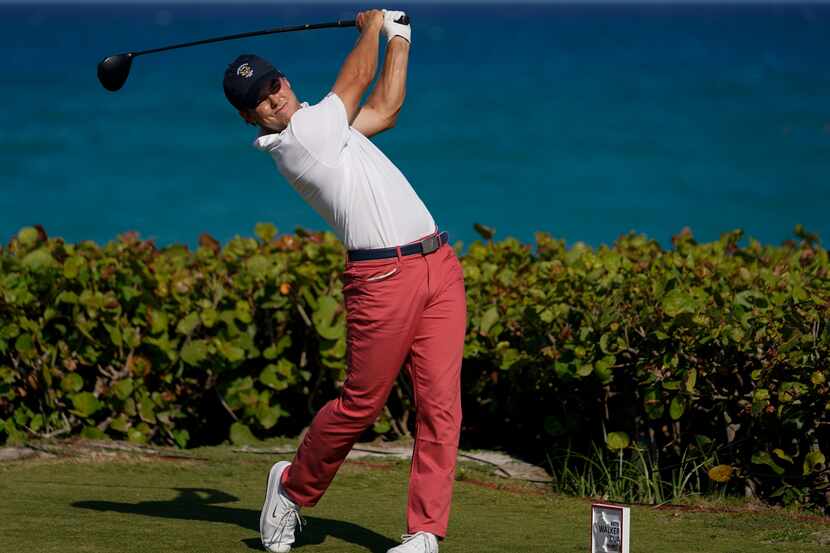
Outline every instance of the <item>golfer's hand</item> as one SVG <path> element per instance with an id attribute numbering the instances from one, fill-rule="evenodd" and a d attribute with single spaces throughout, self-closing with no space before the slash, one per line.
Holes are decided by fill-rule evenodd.
<path id="1" fill-rule="evenodd" d="M 383 32 L 387 39 L 387 41 L 391 41 L 395 36 L 399 36 L 411 43 L 411 28 L 409 23 L 399 23 L 396 21 L 405 16 L 405 12 L 401 11 L 383 10 L 384 15 Z"/>
<path id="2" fill-rule="evenodd" d="M 381 10 L 366 10 L 368 11 L 359 12 L 355 19 L 357 28 L 363 33 L 371 31 L 380 32 L 384 24 L 384 12 Z"/>

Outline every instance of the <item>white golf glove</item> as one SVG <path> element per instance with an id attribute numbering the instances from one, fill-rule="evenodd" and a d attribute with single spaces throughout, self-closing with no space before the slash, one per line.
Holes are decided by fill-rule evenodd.
<path id="1" fill-rule="evenodd" d="M 411 43 L 411 28 L 409 24 L 398 23 L 395 21 L 406 15 L 404 11 L 398 11 L 387 10 L 383 10 L 384 16 L 383 33 L 389 42 L 394 36 L 399 36 Z"/>

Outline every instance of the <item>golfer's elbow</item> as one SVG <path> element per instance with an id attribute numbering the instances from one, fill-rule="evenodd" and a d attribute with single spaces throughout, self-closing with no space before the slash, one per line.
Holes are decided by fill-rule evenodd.
<path id="1" fill-rule="evenodd" d="M 390 123 L 389 129 L 394 126 L 401 111 L 404 103 L 404 93 L 387 95 L 372 102 L 373 108 L 384 120 Z"/>
<path id="2" fill-rule="evenodd" d="M 388 117 L 383 120 L 382 130 L 387 130 L 391 129 L 395 127 L 397 122 L 397 115 L 393 115 L 395 116 Z"/>
<path id="3" fill-rule="evenodd" d="M 391 129 L 395 127 L 397 123 L 399 112 L 400 114 L 400 107 L 396 111 L 389 113 L 386 117 L 386 129 Z"/>
<path id="4" fill-rule="evenodd" d="M 402 102 L 396 103 L 389 103 L 371 102 L 367 105 L 371 110 L 377 123 L 377 127 L 381 130 L 386 130 L 396 127 L 398 116 L 401 110 Z"/>

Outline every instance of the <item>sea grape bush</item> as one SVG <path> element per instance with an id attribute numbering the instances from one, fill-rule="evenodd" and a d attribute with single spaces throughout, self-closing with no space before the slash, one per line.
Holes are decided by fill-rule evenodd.
<path id="1" fill-rule="evenodd" d="M 473 243 L 462 257 L 468 296 L 469 321 L 463 372 L 465 439 L 472 445 L 509 447 L 540 459 L 551 449 L 568 447 L 588 454 L 596 442 L 624 455 L 635 448 L 666 467 L 691 449 L 704 452 L 720 464 L 706 468 L 714 484 L 788 502 L 827 506 L 830 492 L 826 455 L 830 449 L 830 260 L 816 237 L 797 226 L 795 239 L 775 247 L 744 239 L 740 231 L 727 232 L 718 241 L 699 245 L 687 230 L 674 237 L 670 250 L 638 234 L 623 235 L 610 247 L 571 246 L 540 232 L 534 247 L 511 239 Z M 20 442 L 31 436 L 73 434 L 184 446 L 299 432 L 346 378 L 345 320 L 340 279 L 345 251 L 329 232 L 279 235 L 272 224 L 259 224 L 253 238 L 235 238 L 223 246 L 205 234 L 194 252 L 179 244 L 162 249 L 130 232 L 103 246 L 49 238 L 41 227 L 22 229 L 0 253 L 0 441 Z M 389 407 L 373 428 L 378 433 L 407 433 L 412 407 L 406 381 L 401 379 Z"/>
<path id="2" fill-rule="evenodd" d="M 741 231 L 725 233 L 717 243 L 697 244 L 687 230 L 675 237 L 670 251 L 639 235 L 622 236 L 612 247 L 590 248 L 578 243 L 566 250 L 564 243 L 539 233 L 535 250 L 514 240 L 471 246 L 463 260 L 470 313 L 465 365 L 468 424 L 483 434 L 591 452 L 591 442 L 603 442 L 614 451 L 637 446 L 668 467 L 690 451 L 724 462 L 708 469 L 712 481 L 743 486 L 753 494 L 779 497 L 784 501 L 827 506 L 829 488 L 826 454 L 830 448 L 830 369 L 830 264 L 816 237 L 797 227 L 799 242 L 789 241 L 777 248 L 752 241 L 740 248 Z"/>

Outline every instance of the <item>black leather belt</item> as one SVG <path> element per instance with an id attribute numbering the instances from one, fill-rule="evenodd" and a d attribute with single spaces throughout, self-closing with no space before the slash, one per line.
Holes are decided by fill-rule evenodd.
<path id="1" fill-rule="evenodd" d="M 432 253 L 448 242 L 448 232 L 441 232 L 430 236 L 420 241 L 405 245 L 400 247 L 401 256 L 405 256 L 417 254 L 426 255 Z M 397 248 L 380 248 L 374 249 L 348 250 L 348 257 L 349 261 L 361 261 L 391 258 L 397 257 Z"/>

